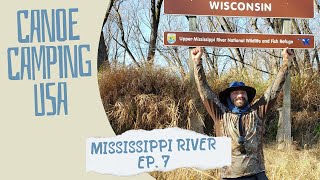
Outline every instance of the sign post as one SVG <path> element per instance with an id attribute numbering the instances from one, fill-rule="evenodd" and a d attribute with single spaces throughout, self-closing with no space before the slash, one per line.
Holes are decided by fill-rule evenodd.
<path id="1" fill-rule="evenodd" d="M 278 147 L 278 149 L 282 149 L 291 145 L 291 74 L 289 69 L 289 71 L 286 80 L 283 87 L 283 94 L 284 92 L 283 100 L 282 115 L 282 119 L 279 119 L 279 122 L 282 122 L 278 128 L 281 130 L 279 131 L 284 133 L 283 134 L 277 135 Z M 292 23 L 290 19 L 284 19 L 283 22 L 283 34 L 291 33 L 291 23 Z M 289 68 L 291 67 L 290 66 L 291 62 L 288 62 Z"/>

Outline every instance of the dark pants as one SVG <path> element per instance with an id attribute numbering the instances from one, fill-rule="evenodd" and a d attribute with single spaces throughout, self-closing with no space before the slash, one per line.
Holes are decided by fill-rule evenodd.
<path id="1" fill-rule="evenodd" d="M 260 173 L 253 175 L 248 176 L 244 176 L 236 178 L 224 178 L 221 180 L 268 180 L 268 179 L 265 172 L 260 172 Z"/>

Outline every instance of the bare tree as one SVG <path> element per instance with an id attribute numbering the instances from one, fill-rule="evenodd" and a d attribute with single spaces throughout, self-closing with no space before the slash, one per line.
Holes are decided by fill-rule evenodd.
<path id="1" fill-rule="evenodd" d="M 308 75 L 312 75 L 313 73 L 313 68 L 311 62 L 311 57 L 309 52 L 306 48 L 306 50 L 304 50 L 304 67 L 306 67 L 307 73 Z M 309 25 L 309 21 L 305 19 L 302 19 L 302 30 L 304 33 L 305 34 L 312 34 L 312 32 Z"/>
<path id="2" fill-rule="evenodd" d="M 123 2 L 124 1 L 119 1 L 119 3 L 115 6 L 114 7 L 116 14 L 117 20 L 117 24 L 120 31 L 121 36 L 120 37 L 122 43 L 120 43 L 115 37 L 114 39 L 117 43 L 125 49 L 125 51 L 124 56 L 127 53 L 136 66 L 140 67 L 140 65 L 134 56 L 133 52 L 131 51 L 129 47 L 126 39 L 125 38 L 125 27 L 124 29 L 122 18 L 119 10 L 121 5 Z M 131 32 L 130 31 L 132 27 L 130 27 L 127 32 Z"/>
<path id="3" fill-rule="evenodd" d="M 103 28 L 106 23 L 110 13 L 112 7 L 114 3 L 114 0 L 110 0 L 109 4 L 108 5 L 107 11 L 104 18 L 102 25 L 102 29 L 100 35 L 98 51 L 98 55 L 97 58 L 98 66 L 97 64 L 98 69 L 100 68 L 102 64 L 105 64 L 108 69 L 110 66 L 110 64 L 108 58 L 108 50 L 105 41 L 104 33 L 103 32 Z"/>
<path id="4" fill-rule="evenodd" d="M 221 26 L 222 29 L 227 32 L 235 32 L 235 28 L 229 20 L 230 19 L 228 19 L 224 17 L 222 17 L 222 23 L 219 19 L 219 22 Z M 241 68 L 245 67 L 244 66 L 244 60 L 243 56 L 244 57 L 241 53 L 240 48 L 234 48 L 237 58 L 238 61 L 242 63 Z M 234 56 L 234 55 L 230 48 L 229 47 L 230 53 L 231 53 L 233 57 L 232 59 L 237 59 Z"/>
<path id="5" fill-rule="evenodd" d="M 314 0 L 314 2 L 317 12 L 320 13 L 320 3 L 316 0 Z"/>
<path id="6" fill-rule="evenodd" d="M 257 34 L 258 33 L 262 33 L 262 31 L 258 28 L 257 24 L 258 18 L 251 18 L 251 25 Z"/>
<path id="7" fill-rule="evenodd" d="M 156 44 L 157 40 L 159 23 L 160 19 L 160 13 L 163 1 L 164 0 L 151 0 L 151 17 L 152 15 L 151 22 L 151 30 L 149 46 L 148 52 L 147 59 L 149 65 L 153 65 L 156 48 Z"/>

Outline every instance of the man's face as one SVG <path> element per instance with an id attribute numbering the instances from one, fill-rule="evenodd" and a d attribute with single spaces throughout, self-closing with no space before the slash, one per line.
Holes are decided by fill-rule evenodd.
<path id="1" fill-rule="evenodd" d="M 241 108 L 247 105 L 248 101 L 247 92 L 242 90 L 235 90 L 237 91 L 233 91 L 230 93 L 230 97 L 233 104 L 238 107 Z"/>

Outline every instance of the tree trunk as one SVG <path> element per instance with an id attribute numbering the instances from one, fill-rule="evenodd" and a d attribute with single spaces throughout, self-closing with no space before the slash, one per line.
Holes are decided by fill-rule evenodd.
<path id="1" fill-rule="evenodd" d="M 152 15 L 151 22 L 151 30 L 149 46 L 147 58 L 147 63 L 152 66 L 154 62 L 154 58 L 156 50 L 156 44 L 157 40 L 159 23 L 160 19 L 160 13 L 162 5 L 163 0 L 158 0 L 156 3 L 156 0 L 151 0 L 151 11 Z"/>
<path id="2" fill-rule="evenodd" d="M 103 64 L 104 64 L 105 68 L 109 68 L 110 67 L 110 63 L 108 59 L 107 47 L 106 46 L 104 38 L 103 31 L 101 31 L 98 50 L 97 64 L 98 62 L 97 66 L 98 70 L 100 69 Z"/>
<path id="3" fill-rule="evenodd" d="M 115 8 L 117 16 L 118 22 L 117 21 L 121 35 L 121 40 L 123 44 L 119 43 L 116 39 L 114 39 L 117 43 L 125 49 L 124 57 L 125 57 L 125 53 L 129 53 L 128 54 L 136 66 L 140 68 L 141 67 L 140 65 L 129 48 L 128 44 L 125 38 L 124 26 L 123 25 L 122 18 L 119 11 L 119 7 Z"/>
<path id="4" fill-rule="evenodd" d="M 98 70 L 99 70 L 102 64 L 105 64 L 108 69 L 110 67 L 110 63 L 108 59 L 108 56 L 107 47 L 105 43 L 103 31 L 103 28 L 107 20 L 114 2 L 114 0 L 110 0 L 109 2 L 107 11 L 103 21 L 100 36 L 98 50 L 97 62 L 97 66 Z"/>

